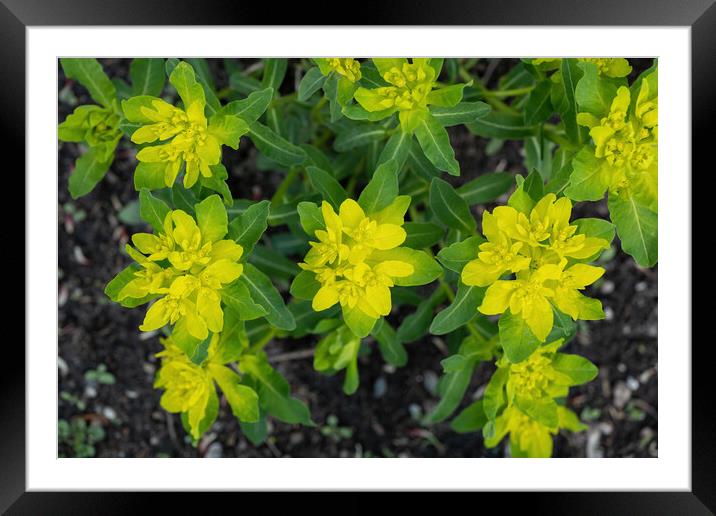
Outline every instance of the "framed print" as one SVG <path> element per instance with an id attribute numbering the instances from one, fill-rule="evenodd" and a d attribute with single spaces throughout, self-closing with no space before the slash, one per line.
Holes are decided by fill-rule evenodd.
<path id="1" fill-rule="evenodd" d="M 240 15 L 227 3 L 150 5 L 34 4 L 6 2 L 2 9 L 5 28 L 3 101 L 8 147 L 24 158 L 26 206 L 26 350 L 6 377 L 2 404 L 9 430 L 2 446 L 3 507 L 17 514 L 44 512 L 51 503 L 73 513 L 98 504 L 123 513 L 143 502 L 128 492 L 97 497 L 81 491 L 531 491 L 524 503 L 558 512 L 709 513 L 716 504 L 709 486 L 714 456 L 703 351 L 692 342 L 691 269 L 691 157 L 705 156 L 707 127 L 713 112 L 714 6 L 692 1 L 673 14 L 666 4 L 617 6 L 565 4 L 472 6 L 449 2 L 422 11 L 392 3 L 376 26 L 359 12 L 352 25 L 297 26 L 290 10 L 272 15 L 253 5 Z M 25 154 L 19 153 L 21 127 L 25 128 Z M 548 492 L 562 490 L 557 507 Z"/>

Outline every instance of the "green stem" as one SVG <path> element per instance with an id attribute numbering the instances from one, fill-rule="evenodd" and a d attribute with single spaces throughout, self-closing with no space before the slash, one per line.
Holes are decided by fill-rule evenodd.
<path id="1" fill-rule="evenodd" d="M 247 354 L 255 354 L 262 350 L 276 335 L 276 330 L 272 328 L 264 337 L 253 344 L 248 348 Z"/>
<path id="2" fill-rule="evenodd" d="M 271 204 L 274 206 L 282 204 L 286 193 L 291 185 L 298 175 L 300 171 L 300 167 L 291 167 L 288 172 L 288 173 L 276 191 L 274 195 L 271 200 Z"/>

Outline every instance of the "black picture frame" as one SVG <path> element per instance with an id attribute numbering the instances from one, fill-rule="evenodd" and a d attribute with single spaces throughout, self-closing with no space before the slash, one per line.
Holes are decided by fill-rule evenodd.
<path id="1" fill-rule="evenodd" d="M 31 26 L 92 25 L 205 25 L 296 24 L 300 21 L 308 24 L 453 25 L 558 25 L 687 26 L 691 28 L 692 110 L 692 144 L 693 168 L 713 171 L 711 127 L 716 119 L 716 7 L 713 0 L 630 0 L 543 0 L 539 2 L 524 0 L 487 0 L 391 1 L 343 15 L 337 3 L 287 4 L 206 0 L 200 3 L 186 0 L 162 1 L 113 0 L 0 0 L 0 58 L 3 73 L 0 82 L 0 121 L 3 131 L 3 145 L 10 149 L 24 149 L 25 127 L 25 91 L 26 27 Z M 550 493 L 531 493 L 509 496 L 510 503 L 528 506 L 533 513 L 578 514 L 713 514 L 716 510 L 716 479 L 714 472 L 716 461 L 716 424 L 713 417 L 711 361 L 707 355 L 711 342 L 702 340 L 692 347 L 692 490 L 688 492 Z M 13 514 L 126 514 L 130 511 L 145 512 L 149 499 L 158 495 L 122 493 L 51 493 L 25 492 L 25 352 L 16 341 L 5 343 L 3 356 L 5 365 L 0 376 L 0 412 L 3 422 L 0 443 L 0 510 Z M 357 502 L 345 504 L 356 512 L 370 508 L 372 495 L 355 495 Z M 203 497 L 192 496 L 170 497 L 185 512 Z M 480 510 L 505 493 L 480 494 Z M 24 153 L 15 152 L 18 159 L 15 170 L 25 170 Z M 667 343 L 689 349 L 692 342 Z M 162 507 L 169 512 L 169 497 L 163 496 Z M 282 498 L 272 497 L 272 508 Z M 25 277 L 33 272 L 24 267 Z M 424 506 L 419 495 L 414 501 Z M 212 498 L 212 505 L 223 500 Z M 24 180 L 18 187 L 24 191 Z"/>

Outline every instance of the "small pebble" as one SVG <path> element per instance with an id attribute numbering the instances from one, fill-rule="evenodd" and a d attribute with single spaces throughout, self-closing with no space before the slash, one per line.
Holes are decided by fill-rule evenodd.
<path id="1" fill-rule="evenodd" d="M 620 381 L 615 386 L 613 390 L 613 396 L 614 404 L 616 408 L 621 409 L 624 407 L 631 397 L 631 392 L 625 383 Z"/>
<path id="2" fill-rule="evenodd" d="M 58 369 L 59 371 L 62 376 L 66 376 L 68 374 L 69 370 L 69 369 L 66 363 L 62 358 L 62 357 L 58 356 L 57 359 L 57 363 Z"/>
<path id="3" fill-rule="evenodd" d="M 387 363 L 383 365 L 383 371 L 388 374 L 392 374 L 396 372 L 396 367 L 391 364 L 387 364 Z"/>
<path id="4" fill-rule="evenodd" d="M 629 376 L 626 381 L 626 384 L 630 391 L 634 392 L 638 389 L 640 385 L 639 381 L 635 378 L 631 376 Z"/>
<path id="5" fill-rule="evenodd" d="M 204 456 L 206 458 L 221 458 L 223 454 L 223 450 L 222 446 L 219 442 L 215 441 L 210 444 Z"/>
<path id="6" fill-rule="evenodd" d="M 614 316 L 614 312 L 613 311 L 610 307 L 606 306 L 605 308 L 604 306 L 605 319 L 608 321 L 613 320 Z"/>
<path id="7" fill-rule="evenodd" d="M 623 363 L 619 363 L 618 362 L 617 367 L 618 372 L 622 373 L 626 372 L 627 368 L 625 364 Z"/>
<path id="8" fill-rule="evenodd" d="M 132 399 L 137 399 L 139 395 L 137 391 L 132 390 L 129 390 L 125 391 L 127 398 Z"/>
<path id="9" fill-rule="evenodd" d="M 627 335 L 631 334 L 631 327 L 628 325 L 624 325 L 622 329 L 622 333 L 625 335 Z"/>
<path id="10" fill-rule="evenodd" d="M 602 284 L 600 291 L 604 294 L 611 294 L 615 289 L 615 285 L 613 281 L 607 280 Z"/>
<path id="11" fill-rule="evenodd" d="M 645 291 L 647 287 L 647 283 L 642 281 L 639 281 L 635 286 L 635 291 L 637 292 L 641 292 Z"/>
<path id="12" fill-rule="evenodd" d="M 87 385 L 85 388 L 84 395 L 89 398 L 95 398 L 97 395 L 97 389 L 92 385 Z"/>
<path id="13" fill-rule="evenodd" d="M 375 382 L 373 386 L 373 397 L 378 399 L 384 396 L 387 391 L 387 383 L 384 377 L 380 376 Z"/>
<path id="14" fill-rule="evenodd" d="M 153 375 L 155 371 L 155 369 L 154 365 L 145 362 L 142 366 L 145 373 L 149 375 Z"/>
<path id="15" fill-rule="evenodd" d="M 586 450 L 586 454 L 588 458 L 602 458 L 604 454 L 603 448 L 600 446 L 601 432 L 597 427 L 594 427 L 589 429 L 587 437 Z"/>
<path id="16" fill-rule="evenodd" d="M 117 419 L 117 415 L 115 410 L 111 407 L 104 407 L 102 411 L 102 413 L 107 419 L 111 421 L 115 421 Z"/>
<path id="17" fill-rule="evenodd" d="M 408 406 L 408 410 L 410 414 L 413 419 L 418 420 L 422 418 L 422 413 L 423 413 L 422 409 L 418 404 L 412 403 Z"/>
<path id="18" fill-rule="evenodd" d="M 437 392 L 437 388 L 439 379 L 438 375 L 434 371 L 429 370 L 424 373 L 424 377 L 423 384 L 425 388 L 429 393 L 434 394 Z"/>

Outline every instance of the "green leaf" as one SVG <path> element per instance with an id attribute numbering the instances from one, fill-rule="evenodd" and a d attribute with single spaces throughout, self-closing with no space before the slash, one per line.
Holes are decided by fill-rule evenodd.
<path id="1" fill-rule="evenodd" d="M 423 422 L 427 424 L 437 423 L 446 419 L 451 415 L 458 406 L 463 398 L 468 387 L 476 364 L 476 360 L 470 359 L 463 362 L 461 367 L 447 373 L 444 382 L 444 390 L 440 401 L 430 413 L 425 418 Z"/>
<path id="2" fill-rule="evenodd" d="M 301 225 L 308 236 L 313 237 L 316 231 L 326 228 L 323 218 L 320 207 L 312 202 L 299 202 L 297 206 L 297 210 L 300 220 Z"/>
<path id="3" fill-rule="evenodd" d="M 599 371 L 597 367 L 587 359 L 578 355 L 571 354 L 555 353 L 553 358 L 552 365 L 556 370 L 570 377 L 572 381 L 572 385 L 578 385 L 586 383 L 597 377 Z"/>
<path id="4" fill-rule="evenodd" d="M 415 311 L 404 318 L 397 331 L 397 335 L 401 342 L 406 343 L 414 342 L 425 335 L 428 331 L 432 318 L 433 311 L 436 305 L 443 299 L 444 295 L 441 288 L 437 288 L 429 298 L 419 303 Z"/>
<path id="5" fill-rule="evenodd" d="M 209 370 L 212 377 L 217 383 L 223 392 L 231 408 L 233 415 L 241 421 L 250 422 L 257 422 L 259 419 L 259 412 L 258 395 L 253 389 L 245 385 L 240 384 L 240 380 L 239 376 L 226 366 L 215 364 L 209 364 Z"/>
<path id="6" fill-rule="evenodd" d="M 387 321 L 380 319 L 377 324 L 373 327 L 372 334 L 378 342 L 381 354 L 384 360 L 388 363 L 397 367 L 402 367 L 407 363 L 408 357 L 405 349 L 397 334 Z"/>
<path id="7" fill-rule="evenodd" d="M 322 285 L 316 280 L 314 272 L 303 270 L 297 274 L 294 278 L 290 288 L 290 294 L 296 298 L 311 301 Z"/>
<path id="8" fill-rule="evenodd" d="M 469 286 L 459 282 L 456 296 L 452 303 L 445 309 L 437 314 L 430 327 L 430 332 L 437 335 L 441 335 L 446 334 L 464 325 L 477 315 L 477 308 L 482 302 L 486 289 L 483 287 Z"/>
<path id="9" fill-rule="evenodd" d="M 415 130 L 415 134 L 420 145 L 425 155 L 435 167 L 452 175 L 458 176 L 460 173 L 460 167 L 454 156 L 454 151 L 450 143 L 448 134 L 444 127 L 431 115 L 428 112 L 418 123 Z"/>
<path id="10" fill-rule="evenodd" d="M 402 131 L 397 131 L 389 138 L 379 156 L 377 162 L 378 166 L 392 160 L 396 162 L 398 172 L 400 172 L 408 157 L 411 147 L 413 136 Z"/>
<path id="11" fill-rule="evenodd" d="M 471 85 L 472 81 L 469 83 L 465 83 L 455 84 L 431 90 L 427 97 L 427 103 L 434 106 L 450 108 L 454 107 L 462 100 L 464 87 Z"/>
<path id="12" fill-rule="evenodd" d="M 164 230 L 163 225 L 166 216 L 170 211 L 170 209 L 164 201 L 152 195 L 148 189 L 144 188 L 140 191 L 139 201 L 140 203 L 140 215 L 146 222 L 150 224 L 157 233 L 163 233 Z"/>
<path id="13" fill-rule="evenodd" d="M 475 432 L 481 429 L 488 421 L 483 408 L 483 400 L 479 400 L 474 402 L 460 412 L 457 417 L 452 420 L 450 425 L 453 430 L 458 433 L 464 433 Z"/>
<path id="14" fill-rule="evenodd" d="M 407 235 L 406 239 L 402 245 L 409 248 L 419 249 L 431 247 L 441 240 L 445 233 L 444 229 L 436 224 L 428 223 L 420 223 L 408 222 L 403 225 Z"/>
<path id="15" fill-rule="evenodd" d="M 505 367 L 499 367 L 493 374 L 485 390 L 483 397 L 483 410 L 488 420 L 494 421 L 500 408 L 505 402 L 506 399 L 504 386 L 507 381 L 509 373 L 509 368 Z"/>
<path id="16" fill-rule="evenodd" d="M 148 95 L 156 97 L 160 96 L 164 88 L 166 77 L 164 69 L 165 66 L 164 59 L 156 58 L 134 58 L 130 66 L 130 76 L 132 84 L 132 96 Z"/>
<path id="17" fill-rule="evenodd" d="M 494 201 L 509 190 L 512 186 L 514 182 L 514 176 L 508 173 L 502 172 L 484 173 L 483 174 L 459 187 L 456 192 L 466 201 L 468 205 L 482 204 Z"/>
<path id="18" fill-rule="evenodd" d="M 308 407 L 301 401 L 290 396 L 290 386 L 283 376 L 271 367 L 265 359 L 250 355 L 246 355 L 239 361 L 239 367 L 241 371 L 255 379 L 259 385 L 258 390 L 261 406 L 265 408 L 269 414 L 288 424 L 302 424 L 308 426 L 316 426 L 311 419 Z"/>
<path id="19" fill-rule="evenodd" d="M 287 59 L 283 58 L 264 58 L 264 70 L 261 84 L 262 88 L 272 88 L 276 94 L 285 77 L 287 69 L 288 63 Z"/>
<path id="20" fill-rule="evenodd" d="M 540 124 L 549 119 L 553 112 L 550 95 L 552 86 L 550 80 L 546 79 L 538 83 L 530 93 L 527 99 L 524 110 L 524 121 L 526 126 L 532 126 Z"/>
<path id="21" fill-rule="evenodd" d="M 221 290 L 221 295 L 222 301 L 236 312 L 241 320 L 251 320 L 268 315 L 267 310 L 253 300 L 246 285 L 240 281 L 236 281 L 226 286 Z"/>
<path id="22" fill-rule="evenodd" d="M 126 298 L 121 301 L 118 300 L 118 295 L 127 283 L 135 279 L 135 273 L 142 268 L 136 264 L 131 264 L 115 276 L 106 286 L 104 292 L 112 301 L 117 302 L 123 306 L 131 308 L 144 304 L 159 296 L 156 295 L 148 295 L 141 299 Z"/>
<path id="23" fill-rule="evenodd" d="M 613 239 L 615 234 L 615 225 L 606 220 L 597 218 L 583 218 L 579 219 L 576 219 L 571 222 L 571 225 L 576 225 L 578 234 L 584 234 L 588 237 L 598 238 L 606 240 L 610 243 Z"/>
<path id="24" fill-rule="evenodd" d="M 520 396 L 516 396 L 515 403 L 521 411 L 528 415 L 532 419 L 548 427 L 558 427 L 557 405 L 555 401 L 550 398 L 534 399 L 524 398 Z"/>
<path id="25" fill-rule="evenodd" d="M 612 101 L 616 94 L 618 87 L 615 81 L 604 78 L 599 75 L 596 64 L 587 62 L 580 62 L 576 64 L 583 70 L 583 76 L 578 82 L 575 89 L 575 98 L 580 111 L 587 112 L 592 114 L 600 118 L 608 114 L 610 110 Z"/>
<path id="26" fill-rule="evenodd" d="M 288 141 L 266 126 L 257 122 L 253 122 L 250 126 L 249 133 L 250 137 L 260 152 L 265 156 L 273 160 L 282 165 L 287 167 L 301 164 L 306 158 L 306 154 L 304 150 Z"/>
<path id="27" fill-rule="evenodd" d="M 440 250 L 437 256 L 439 262 L 446 268 L 455 272 L 460 273 L 466 264 L 470 261 L 476 259 L 480 245 L 486 241 L 482 236 L 473 236 L 462 241 L 453 244 Z"/>
<path id="28" fill-rule="evenodd" d="M 134 188 L 138 191 L 144 188 L 151 190 L 157 190 L 166 188 L 165 179 L 165 175 L 166 163 L 162 162 L 149 163 L 147 162 L 139 162 L 134 173 Z"/>
<path id="29" fill-rule="evenodd" d="M 576 334 L 577 326 L 573 319 L 569 316 L 557 309 L 553 309 L 554 317 L 553 327 L 545 340 L 547 342 L 552 342 L 562 338 L 564 342 L 568 342 L 572 340 Z"/>
<path id="30" fill-rule="evenodd" d="M 358 199 L 358 203 L 363 209 L 368 216 L 379 211 L 388 206 L 397 196 L 399 192 L 397 173 L 397 163 L 391 160 L 380 165 L 375 171 L 371 179 L 362 192 Z"/>
<path id="31" fill-rule="evenodd" d="M 569 184 L 564 191 L 564 195 L 575 201 L 594 201 L 602 199 L 609 185 L 609 175 L 603 163 L 595 157 L 593 148 L 589 146 L 584 146 L 580 150 L 574 157 L 572 161 L 572 172 L 569 179 Z"/>
<path id="32" fill-rule="evenodd" d="M 75 163 L 75 167 L 70 176 L 68 182 L 69 190 L 73 199 L 76 199 L 87 194 L 93 190 L 96 185 L 106 174 L 114 158 L 113 152 L 108 160 L 106 157 L 107 154 L 105 149 L 97 147 L 91 147 L 88 151 L 78 158 Z"/>
<path id="33" fill-rule="evenodd" d="M 295 328 L 295 322 L 292 315 L 286 307 L 280 294 L 273 285 L 268 277 L 251 264 L 247 263 L 244 266 L 244 271 L 239 280 L 245 284 L 248 288 L 252 299 L 267 311 L 266 320 L 278 329 L 291 331 Z"/>
<path id="34" fill-rule="evenodd" d="M 386 130 L 382 127 L 372 124 L 357 124 L 346 131 L 339 133 L 335 139 L 333 145 L 334 150 L 341 152 L 345 152 L 349 150 L 363 146 L 375 141 L 383 140 L 386 135 Z"/>
<path id="35" fill-rule="evenodd" d="M 229 85 L 231 89 L 243 94 L 249 94 L 257 91 L 261 89 L 261 82 L 256 79 L 255 78 L 240 71 L 234 71 L 229 78 Z M 273 96 L 273 91 L 271 91 L 271 96 Z"/>
<path id="36" fill-rule="evenodd" d="M 330 203 L 337 211 L 341 204 L 348 197 L 345 191 L 338 181 L 329 173 L 315 166 L 310 166 L 306 168 L 309 179 L 315 190 L 321 193 L 324 199 Z"/>
<path id="37" fill-rule="evenodd" d="M 228 236 L 244 248 L 244 256 L 248 256 L 267 228 L 270 205 L 268 199 L 251 205 L 246 211 L 232 220 L 228 228 Z"/>
<path id="38" fill-rule="evenodd" d="M 187 62 L 181 61 L 174 67 L 169 76 L 169 81 L 176 89 L 184 104 L 187 109 L 192 103 L 197 102 L 206 103 L 206 95 L 203 87 L 196 79 L 195 73 L 193 67 Z M 169 60 L 166 64 L 169 65 Z"/>
<path id="39" fill-rule="evenodd" d="M 306 102 L 312 95 L 322 87 L 325 81 L 325 78 L 318 67 L 311 67 L 306 73 L 301 80 L 298 87 L 298 102 Z"/>
<path id="40" fill-rule="evenodd" d="M 117 113 L 121 112 L 115 86 L 105 73 L 102 67 L 96 59 L 90 58 L 62 58 L 60 61 L 66 76 L 71 79 L 75 79 L 83 85 L 88 91 L 93 100 Z"/>
<path id="41" fill-rule="evenodd" d="M 429 202 L 430 207 L 437 219 L 448 227 L 452 228 L 468 233 L 474 233 L 476 230 L 476 223 L 465 200 L 461 198 L 451 185 L 445 181 L 434 177 L 430 185 Z"/>
<path id="42" fill-rule="evenodd" d="M 430 255 L 423 251 L 411 249 L 406 247 L 400 247 L 385 251 L 375 250 L 371 253 L 368 263 L 374 260 L 378 262 L 386 260 L 393 260 L 402 261 L 411 264 L 415 271 L 410 275 L 405 277 L 393 278 L 395 285 L 402 286 L 416 286 L 428 284 L 436 279 L 443 273 L 443 269 Z"/>
<path id="43" fill-rule="evenodd" d="M 352 309 L 345 307 L 343 309 L 343 315 L 344 321 L 352 333 L 357 337 L 362 338 L 368 336 L 371 332 L 377 321 L 377 319 L 370 317 L 360 310 L 356 308 Z"/>
<path id="44" fill-rule="evenodd" d="M 574 142 L 581 145 L 585 140 L 585 130 L 577 124 L 576 117 L 578 110 L 575 95 L 575 89 L 578 82 L 583 74 L 582 70 L 578 67 L 576 59 L 570 58 L 562 58 L 560 71 L 561 71 L 564 94 L 564 105 L 561 111 L 562 119 L 568 137 Z"/>
<path id="45" fill-rule="evenodd" d="M 244 321 L 236 311 L 228 306 L 224 306 L 224 324 L 220 335 L 215 357 L 212 359 L 219 363 L 224 364 L 238 360 L 242 353 L 248 348 L 249 344 Z"/>
<path id="46" fill-rule="evenodd" d="M 499 328 L 500 342 L 505 352 L 505 355 L 511 363 L 518 363 L 528 358 L 539 346 L 541 342 L 532 332 L 521 315 L 513 314 L 509 309 L 500 317 L 499 324 Z"/>
<path id="47" fill-rule="evenodd" d="M 625 252 L 632 256 L 641 267 L 652 267 L 658 262 L 658 214 L 639 204 L 633 195 L 618 196 L 610 194 L 608 200 L 608 205 L 612 222 L 616 225 L 616 229 L 620 239 L 622 248 Z"/>
<path id="48" fill-rule="evenodd" d="M 273 88 L 266 88 L 261 90 L 250 93 L 246 99 L 232 101 L 221 109 L 221 114 L 237 116 L 244 120 L 247 124 L 251 124 L 257 120 L 267 109 L 273 97 Z"/>
<path id="49" fill-rule="evenodd" d="M 461 102 L 452 107 L 431 107 L 430 111 L 437 122 L 444 127 L 452 126 L 471 123 L 487 115 L 491 110 L 489 105 L 480 101 L 475 102 Z"/>
<path id="50" fill-rule="evenodd" d="M 525 179 L 523 186 L 523 190 L 530 196 L 532 200 L 538 200 L 542 198 L 544 194 L 544 185 L 543 180 L 540 174 L 536 170 L 532 170 Z"/>
<path id="51" fill-rule="evenodd" d="M 521 139 L 530 136 L 536 135 L 538 129 L 536 125 L 529 125 L 524 122 L 524 118 L 522 114 L 514 114 L 495 111 L 491 111 L 489 114 L 473 122 L 466 125 L 471 132 L 477 135 L 490 138 L 509 139 Z"/>
<path id="52" fill-rule="evenodd" d="M 430 182 L 433 177 L 439 177 L 441 173 L 425 156 L 417 140 L 414 140 L 408 154 L 408 163 L 410 167 L 416 174 L 418 176 L 426 182 Z"/>
<path id="53" fill-rule="evenodd" d="M 259 421 L 255 423 L 240 422 L 240 427 L 243 434 L 254 446 L 258 446 L 264 443 L 268 435 L 268 426 L 265 414 L 261 413 L 260 412 Z"/>
<path id="54" fill-rule="evenodd" d="M 226 211 L 222 202 L 218 195 L 211 195 L 195 206 L 197 223 L 202 237 L 202 241 L 207 241 L 214 242 L 221 239 L 227 234 L 228 228 L 228 219 Z"/>
<path id="55" fill-rule="evenodd" d="M 263 272 L 273 278 L 280 278 L 289 281 L 301 271 L 294 260 L 287 258 L 279 252 L 262 245 L 257 245 L 249 256 L 248 261 L 257 267 Z"/>

